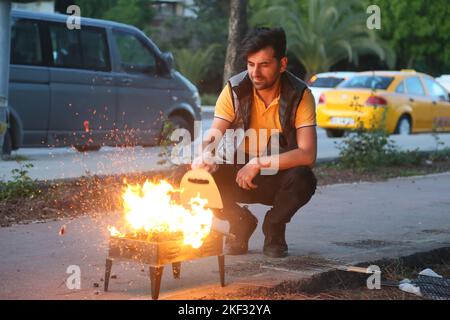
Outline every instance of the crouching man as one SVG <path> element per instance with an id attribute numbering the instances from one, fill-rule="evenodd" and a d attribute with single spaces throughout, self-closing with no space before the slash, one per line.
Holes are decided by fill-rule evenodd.
<path id="1" fill-rule="evenodd" d="M 222 217 L 230 222 L 230 230 L 237 238 L 226 240 L 226 253 L 233 255 L 247 254 L 248 250 L 248 242 L 259 221 L 245 206 L 241 207 L 238 203 L 260 203 L 273 207 L 266 213 L 262 226 L 265 238 L 262 252 L 268 257 L 285 257 L 289 251 L 285 238 L 286 225 L 291 219 L 312 197 L 316 188 L 316 179 L 311 169 L 315 165 L 317 150 L 315 107 L 313 96 L 305 83 L 287 70 L 286 37 L 283 29 L 258 28 L 251 31 L 244 39 L 242 45 L 242 55 L 247 63 L 247 70 L 230 78 L 217 100 L 213 122 L 211 128 L 223 135 L 228 129 L 254 130 L 258 143 L 248 143 L 248 136 L 235 153 L 244 152 L 243 162 L 239 163 L 237 155 L 233 156 L 233 163 L 215 164 L 211 159 L 205 160 L 205 153 L 195 159 L 191 168 L 203 168 L 212 172 L 222 197 L 223 205 Z M 268 152 L 269 139 L 277 139 L 278 149 L 277 154 Z M 263 150 L 259 136 L 264 129 L 268 138 Z M 276 166 L 276 174 L 264 174 L 264 170 Z M 215 139 L 207 134 L 204 147 Z M 279 134 L 272 135 L 273 131 Z"/>

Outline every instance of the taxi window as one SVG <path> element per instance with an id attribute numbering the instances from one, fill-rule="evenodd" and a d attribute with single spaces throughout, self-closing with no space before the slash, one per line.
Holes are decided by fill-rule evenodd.
<path id="1" fill-rule="evenodd" d="M 405 86 L 403 80 L 397 87 L 395 91 L 397 93 L 403 93 L 401 94 L 405 93 Z"/>
<path id="2" fill-rule="evenodd" d="M 429 92 L 431 96 L 438 99 L 439 100 L 444 101 L 448 101 L 449 97 L 448 93 L 436 82 L 429 78 L 425 78 L 425 82 Z"/>
<path id="3" fill-rule="evenodd" d="M 357 88 L 378 89 L 386 89 L 390 85 L 393 80 L 393 77 L 382 76 L 378 76 L 356 76 L 349 79 L 341 83 L 338 87 L 343 88 Z"/>
<path id="4" fill-rule="evenodd" d="M 417 77 L 411 77 L 405 80 L 406 84 L 407 91 L 409 94 L 418 95 L 425 95 L 425 92 L 421 82 L 419 78 Z"/>

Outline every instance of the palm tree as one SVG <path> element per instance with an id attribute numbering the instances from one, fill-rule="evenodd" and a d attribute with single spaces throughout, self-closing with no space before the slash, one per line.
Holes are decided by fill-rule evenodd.
<path id="1" fill-rule="evenodd" d="M 177 50 L 174 50 L 175 62 L 178 68 L 178 70 L 192 82 L 198 86 L 208 70 L 208 68 L 212 61 L 215 52 L 217 48 L 217 44 L 213 44 L 204 49 L 190 50 L 192 49 L 185 48 Z"/>
<path id="2" fill-rule="evenodd" d="M 286 30 L 288 49 L 292 55 L 296 57 L 306 70 L 305 80 L 315 73 L 328 71 L 335 64 L 345 59 L 358 65 L 358 55 L 369 53 L 375 54 L 391 68 L 395 65 L 395 54 L 385 43 L 377 39 L 374 31 L 369 30 L 366 25 L 367 13 L 360 1 L 356 0 L 341 1 L 337 0 L 309 0 L 306 5 L 298 0 L 278 0 L 275 5 L 270 5 L 256 13 L 252 18 L 251 22 L 254 26 L 263 23 L 272 26 L 281 26 Z"/>

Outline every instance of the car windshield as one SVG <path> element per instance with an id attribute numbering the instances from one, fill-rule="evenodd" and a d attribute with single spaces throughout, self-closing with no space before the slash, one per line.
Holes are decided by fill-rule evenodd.
<path id="1" fill-rule="evenodd" d="M 345 80 L 345 78 L 331 77 L 319 77 L 310 83 L 311 88 L 312 87 L 332 88 L 336 87 L 339 83 L 340 83 Z"/>
<path id="2" fill-rule="evenodd" d="M 339 88 L 358 88 L 379 89 L 386 89 L 390 85 L 393 80 L 393 77 L 381 76 L 357 76 L 349 79 L 343 82 L 339 86 Z"/>

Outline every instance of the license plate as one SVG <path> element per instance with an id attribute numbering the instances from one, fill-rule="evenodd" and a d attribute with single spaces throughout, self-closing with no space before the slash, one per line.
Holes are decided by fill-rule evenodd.
<path id="1" fill-rule="evenodd" d="M 331 122 L 332 124 L 341 125 L 352 125 L 354 124 L 354 120 L 353 118 L 339 117 L 333 117 L 331 118 Z"/>

